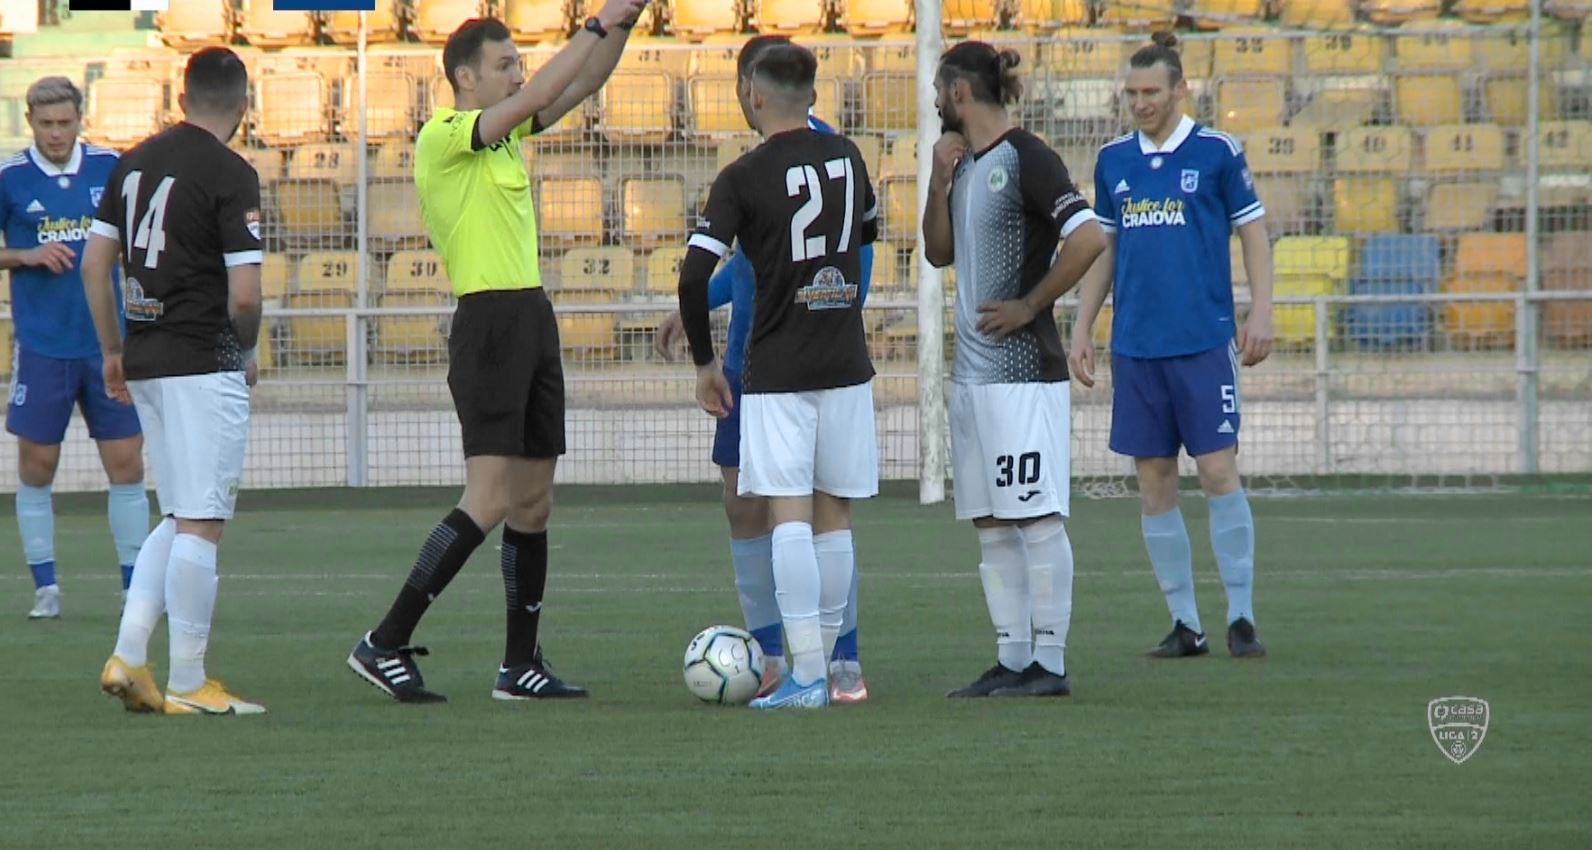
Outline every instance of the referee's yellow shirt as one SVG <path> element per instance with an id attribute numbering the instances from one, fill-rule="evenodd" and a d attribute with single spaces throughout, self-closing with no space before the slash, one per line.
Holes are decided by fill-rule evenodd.
<path id="1" fill-rule="evenodd" d="M 423 221 L 433 247 L 440 255 L 457 297 L 485 291 L 528 289 L 541 286 L 538 264 L 537 229 L 528 176 L 518 142 L 530 133 L 531 121 L 516 127 L 508 137 L 478 151 L 471 149 L 472 131 L 481 110 L 458 111 L 440 106 L 420 130 L 414 159 L 415 179 Z"/>

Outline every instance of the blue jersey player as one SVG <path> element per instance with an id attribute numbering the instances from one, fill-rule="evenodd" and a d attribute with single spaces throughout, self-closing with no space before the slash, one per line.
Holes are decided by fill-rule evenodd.
<path id="1" fill-rule="evenodd" d="M 1228 648 L 1234 657 L 1260 657 L 1266 652 L 1256 635 L 1252 598 L 1254 567 L 1254 523 L 1236 463 L 1241 412 L 1238 369 L 1264 361 L 1271 349 L 1272 261 L 1259 201 L 1239 143 L 1230 136 L 1201 126 L 1182 114 L 1178 104 L 1188 93 L 1173 35 L 1157 33 L 1155 42 L 1132 55 L 1124 91 L 1139 130 L 1103 145 L 1096 164 L 1096 214 L 1113 243 L 1085 280 L 1070 357 L 1073 373 L 1085 386 L 1093 386 L 1094 358 L 1092 328 L 1108 290 L 1115 289 L 1111 342 L 1113 402 L 1110 449 L 1134 458 L 1141 496 L 1143 538 L 1173 621 L 1171 633 L 1148 654 L 1155 657 L 1186 657 L 1209 652 L 1195 603 L 1190 540 L 1178 505 L 1178 455 L 1181 447 L 1194 458 L 1209 510 L 1211 542 L 1228 598 Z M 1236 227 L 1254 300 L 1246 323 L 1235 331 L 1228 239 Z"/>
<path id="2" fill-rule="evenodd" d="M 0 221 L 7 247 L 0 251 L 0 268 L 10 270 L 11 304 L 17 344 L 5 430 L 17 437 L 19 487 L 16 497 L 16 513 L 25 556 L 37 587 L 30 619 L 60 616 L 60 589 L 55 576 L 54 521 L 51 488 L 60 457 L 61 445 L 74 407 L 80 408 L 110 481 L 108 514 L 125 590 L 149 522 L 147 495 L 143 483 L 142 439 L 135 409 L 108 397 L 103 380 L 100 350 L 86 302 L 80 271 L 82 251 L 105 186 L 118 157 L 113 151 L 78 142 L 83 100 L 80 90 L 66 77 L 42 77 L 26 93 L 27 116 L 36 144 L 0 162 Z"/>
<path id="3" fill-rule="evenodd" d="M 737 496 L 740 454 L 741 367 L 752 320 L 755 279 L 751 262 L 739 251 L 731 256 L 710 280 L 709 302 L 712 309 L 732 304 L 731 321 L 722 360 L 724 374 L 731 387 L 734 403 L 725 417 L 718 420 L 711 457 L 723 474 L 725 511 L 730 524 L 732 560 L 740 602 L 748 629 L 758 640 L 768 662 L 764 685 L 758 695 L 774 692 L 785 672 L 784 647 L 780 613 L 775 596 L 769 514 L 763 498 Z M 832 655 L 829 676 L 831 702 L 852 703 L 866 700 L 868 692 L 861 673 L 857 634 L 857 571 L 853 568 L 851 588 L 841 630 Z M 790 42 L 785 36 L 757 36 L 746 42 L 738 56 L 738 96 L 750 126 L 749 72 L 758 54 L 769 46 Z M 654 348 L 663 356 L 672 360 L 676 345 L 684 338 L 679 313 L 670 316 L 657 331 Z M 835 550 L 833 555 L 855 557 L 849 529 L 816 536 L 814 548 Z M 871 244 L 861 248 L 860 298 L 866 302 L 873 256 Z M 820 132 L 835 133 L 834 129 L 816 117 L 809 117 L 809 126 Z"/>

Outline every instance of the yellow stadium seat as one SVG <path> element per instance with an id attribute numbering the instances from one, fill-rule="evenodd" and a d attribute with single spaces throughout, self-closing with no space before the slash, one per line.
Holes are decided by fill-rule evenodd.
<path id="1" fill-rule="evenodd" d="M 911 0 L 849 0 L 844 5 L 844 10 L 840 20 L 842 27 L 853 36 L 871 36 L 908 31 L 912 6 Z"/>
<path id="2" fill-rule="evenodd" d="M 1266 0 L 1189 0 L 1185 14 L 1192 19 L 1196 26 L 1203 29 L 1223 29 L 1262 20 L 1266 17 Z"/>
<path id="3" fill-rule="evenodd" d="M 1305 68 L 1311 75 L 1371 75 L 1383 73 L 1384 40 L 1377 35 L 1365 32 L 1338 32 L 1313 35 L 1305 38 L 1303 44 Z"/>
<path id="4" fill-rule="evenodd" d="M 376 180 L 397 180 L 412 179 L 414 175 L 413 157 L 415 152 L 413 142 L 403 141 L 388 141 L 380 144 L 371 160 L 368 171 L 369 178 Z"/>
<path id="5" fill-rule="evenodd" d="M 346 320 L 341 316 L 294 316 L 285 319 L 285 339 L 274 355 L 281 361 L 341 361 L 347 353 L 347 335 Z M 347 290 L 324 291 L 302 290 L 288 295 L 283 299 L 283 310 L 328 309 L 351 309 L 354 305 L 355 294 Z"/>
<path id="6" fill-rule="evenodd" d="M 261 284 L 262 298 L 269 300 L 281 300 L 294 289 L 295 268 L 286 255 L 276 252 L 266 252 L 261 269 Z"/>
<path id="7" fill-rule="evenodd" d="M 834 75 L 850 80 L 861 76 L 866 66 L 866 50 L 858 41 L 843 33 L 807 34 L 800 38 L 799 43 L 813 52 L 819 63 L 819 73 Z"/>
<path id="8" fill-rule="evenodd" d="M 1543 121 L 1539 129 L 1539 166 L 1544 169 L 1584 169 L 1587 163 L 1592 161 L 1592 121 Z"/>
<path id="9" fill-rule="evenodd" d="M 672 37 L 640 38 L 633 34 L 631 39 L 616 68 L 621 71 L 637 71 L 652 74 L 663 74 L 676 81 L 688 78 L 691 57 L 696 51 L 682 49 L 664 49 L 671 45 L 685 45 L 689 43 Z"/>
<path id="10" fill-rule="evenodd" d="M 1274 269 L 1278 275 L 1319 275 L 1338 281 L 1347 280 L 1353 266 L 1351 240 L 1344 236 L 1294 236 L 1279 239 L 1273 247 Z"/>
<path id="11" fill-rule="evenodd" d="M 156 24 L 163 42 L 171 47 L 186 50 L 229 41 L 232 31 L 232 20 L 231 5 L 227 0 L 202 0 L 198 2 L 168 4 L 168 8 L 157 15 Z"/>
<path id="12" fill-rule="evenodd" d="M 1508 21 L 1513 22 L 1521 21 L 1528 17 L 1530 12 L 1530 0 L 1457 0 L 1451 8 L 1452 12 L 1459 15 L 1467 21 L 1476 24 L 1491 24 Z"/>
<path id="13" fill-rule="evenodd" d="M 185 67 L 186 58 L 176 51 L 163 46 L 159 47 L 128 47 L 112 48 L 104 60 L 103 78 L 148 77 L 162 82 L 170 77 L 176 67 Z"/>
<path id="14" fill-rule="evenodd" d="M 881 136 L 872 134 L 858 134 L 849 136 L 853 142 L 857 146 L 870 175 L 876 178 L 881 175 L 881 164 L 883 156 L 883 144 Z"/>
<path id="15" fill-rule="evenodd" d="M 871 45 L 864 54 L 864 70 L 874 72 L 891 71 L 905 73 L 915 73 L 917 59 L 917 52 L 914 45 L 888 44 L 886 45 Z"/>
<path id="16" fill-rule="evenodd" d="M 409 32 L 427 44 L 442 44 L 463 21 L 480 16 L 482 4 L 477 0 L 425 0 L 415 4 Z"/>
<path id="17" fill-rule="evenodd" d="M 1374 23 L 1386 25 L 1415 21 L 1423 25 L 1429 25 L 1442 11 L 1442 0 L 1364 0 L 1360 5 L 1360 14 Z"/>
<path id="18" fill-rule="evenodd" d="M 1506 139 L 1501 127 L 1490 124 L 1472 124 L 1468 125 L 1444 125 L 1427 130 L 1425 142 L 1425 169 L 1428 173 L 1447 175 L 1466 173 L 1502 171 L 1505 167 Z"/>
<path id="19" fill-rule="evenodd" d="M 689 87 L 691 126 L 695 133 L 713 135 L 744 133 L 748 129 L 736 95 L 736 79 L 733 75 L 723 76 L 696 76 L 690 80 Z"/>
<path id="20" fill-rule="evenodd" d="M 617 70 L 599 92 L 600 111 L 599 128 L 611 143 L 626 140 L 647 144 L 658 143 L 668 140 L 673 133 L 674 93 L 674 79 L 664 74 Z"/>
<path id="21" fill-rule="evenodd" d="M 881 132 L 914 130 L 917 125 L 916 79 L 914 74 L 894 72 L 866 74 L 863 80 L 863 126 L 869 130 Z"/>
<path id="22" fill-rule="evenodd" d="M 165 93 L 160 79 L 145 77 L 105 77 L 96 81 L 89 90 L 89 102 L 83 130 L 85 138 L 93 142 L 111 147 L 124 149 L 144 140 L 161 130 Z"/>
<path id="23" fill-rule="evenodd" d="M 446 308 L 452 303 L 447 292 L 409 290 L 405 291 L 388 291 L 378 295 L 375 301 L 376 306 L 383 308 L 437 308 L 437 313 L 428 315 L 380 316 L 375 321 L 376 330 L 374 352 L 377 357 L 387 362 L 441 362 L 446 359 L 447 341 L 444 331 L 450 321 Z"/>
<path id="24" fill-rule="evenodd" d="M 427 236 L 421 216 L 418 197 L 414 184 L 408 181 L 372 182 L 367 185 L 367 194 L 369 239 L 387 248 L 424 246 Z"/>
<path id="25" fill-rule="evenodd" d="M 397 42 L 401 23 L 397 8 L 398 0 L 376 0 L 374 10 L 366 13 L 367 44 Z M 357 45 L 360 13 L 355 11 L 326 12 L 322 31 L 335 43 L 341 45 Z"/>
<path id="26" fill-rule="evenodd" d="M 1020 28 L 1029 32 L 1048 33 L 1060 28 L 1087 25 L 1090 13 L 1088 0 L 1017 0 L 1013 23 Z"/>
<path id="27" fill-rule="evenodd" d="M 835 126 L 840 126 L 844 100 L 844 85 L 840 78 L 820 73 L 815 77 L 815 88 L 816 100 L 812 110 L 817 117 Z"/>
<path id="28" fill-rule="evenodd" d="M 1290 125 L 1298 127 L 1312 127 L 1330 131 L 1340 127 L 1360 125 L 1367 122 L 1372 118 L 1383 99 L 1383 93 L 1374 87 L 1327 88 L 1317 92 L 1290 120 Z M 1373 82 L 1376 78 L 1364 78 Z"/>
<path id="29" fill-rule="evenodd" d="M 273 183 L 285 176 L 285 166 L 282 151 L 272 148 L 244 148 L 238 152 L 255 169 L 262 188 L 268 187 Z"/>
<path id="30" fill-rule="evenodd" d="M 1134 0 L 1134 2 L 1116 2 L 1103 4 L 1099 10 L 1098 25 L 1126 30 L 1144 30 L 1169 29 L 1178 16 L 1177 0 Z"/>
<path id="31" fill-rule="evenodd" d="M 1279 26 L 1289 29 L 1344 29 L 1354 26 L 1354 0 L 1275 0 Z"/>
<path id="32" fill-rule="evenodd" d="M 714 174 L 722 171 L 746 153 L 756 147 L 760 141 L 756 136 L 738 136 L 723 139 L 718 142 L 715 149 L 715 155 Z"/>
<path id="33" fill-rule="evenodd" d="M 314 72 L 291 72 L 261 76 L 256 82 L 257 137 L 267 145 L 280 146 L 323 141 L 328 137 L 328 93 L 324 80 Z"/>
<path id="34" fill-rule="evenodd" d="M 1459 81 L 1455 76 L 1439 74 L 1403 75 L 1395 77 L 1394 94 L 1396 114 L 1400 123 L 1411 126 L 1428 126 L 1461 123 L 1463 119 L 1463 92 Z"/>
<path id="35" fill-rule="evenodd" d="M 880 177 L 903 177 L 915 179 L 917 172 L 917 141 L 915 137 L 906 135 L 888 137 L 888 142 L 879 171 Z"/>
<path id="36" fill-rule="evenodd" d="M 1223 31 L 1215 43 L 1213 74 L 1218 77 L 1253 75 L 1291 75 L 1293 71 L 1292 46 L 1288 39 L 1275 36 L 1270 30 L 1237 28 Z"/>
<path id="37" fill-rule="evenodd" d="M 301 11 L 276 11 L 271 0 L 246 0 L 238 31 L 250 44 L 260 47 L 278 47 L 312 43 L 314 36 L 314 24 L 310 15 Z"/>
<path id="38" fill-rule="evenodd" d="M 1216 125 L 1227 132 L 1241 134 L 1260 128 L 1278 126 L 1284 123 L 1287 112 L 1283 81 L 1276 78 L 1259 78 L 1255 79 L 1229 79 L 1218 81 Z"/>
<path id="39" fill-rule="evenodd" d="M 1278 236 L 1305 231 L 1317 223 L 1314 195 L 1309 180 L 1303 175 L 1255 178 L 1255 190 L 1266 211 L 1263 218 L 1271 235 Z"/>
<path id="40" fill-rule="evenodd" d="M 1275 342 L 1287 346 L 1309 345 L 1316 339 L 1315 308 L 1313 304 L 1282 304 L 1273 308 L 1273 329 Z M 1289 273 L 1277 272 L 1273 292 L 1276 297 L 1309 297 L 1341 295 L 1344 289 L 1343 280 L 1316 273 Z M 1328 338 L 1337 338 L 1338 321 L 1328 320 Z M 1329 313 L 1334 317 L 1340 308 L 1328 306 Z"/>
<path id="41" fill-rule="evenodd" d="M 754 21 L 758 33 L 773 33 L 793 35 L 803 35 L 821 32 L 825 24 L 825 5 L 811 0 L 759 0 Z"/>
<path id="42" fill-rule="evenodd" d="M 745 39 L 730 40 L 724 36 L 709 38 L 687 52 L 687 76 L 693 78 L 701 76 L 714 77 L 735 77 L 738 72 L 738 54 Z"/>
<path id="43" fill-rule="evenodd" d="M 992 29 L 997 25 L 998 11 L 994 4 L 986 0 L 941 0 L 942 14 L 942 32 L 949 37 L 964 37 L 974 31 L 982 29 Z"/>
<path id="44" fill-rule="evenodd" d="M 428 291 L 445 293 L 452 290 L 439 255 L 430 250 L 402 250 L 394 253 L 387 262 L 384 288 L 386 292 L 402 291 Z"/>
<path id="45" fill-rule="evenodd" d="M 507 0 L 504 6 L 504 21 L 516 40 L 536 42 L 558 39 L 566 33 L 569 23 L 564 0 Z"/>
<path id="46" fill-rule="evenodd" d="M 682 241 L 687 237 L 685 192 L 683 182 L 677 178 L 626 179 L 621 185 L 621 234 L 624 244 L 645 249 L 661 244 Z"/>
<path id="47" fill-rule="evenodd" d="M 687 249 L 683 246 L 659 247 L 649 254 L 646 262 L 644 282 L 644 290 L 650 296 L 656 298 L 672 298 L 678 296 L 679 270 Z"/>
<path id="48" fill-rule="evenodd" d="M 1506 347 L 1513 344 L 1515 328 L 1515 303 L 1511 301 L 1449 302 L 1442 307 L 1443 326 L 1452 344 L 1463 347 Z M 1445 294 L 1488 293 L 1512 293 L 1518 291 L 1518 281 L 1514 276 L 1499 274 L 1479 274 L 1447 278 L 1440 287 Z"/>
<path id="49" fill-rule="evenodd" d="M 355 146 L 345 143 L 315 143 L 293 149 L 286 168 L 286 177 L 296 180 L 324 179 L 342 185 L 353 185 L 357 178 L 357 162 L 360 152 Z"/>
<path id="50" fill-rule="evenodd" d="M 1416 32 L 1408 34 L 1397 33 L 1392 36 L 1394 57 L 1397 69 L 1406 72 L 1468 70 L 1473 63 L 1471 39 L 1465 33 L 1465 26 L 1456 22 L 1423 21 L 1411 26 Z"/>
<path id="51" fill-rule="evenodd" d="M 919 235 L 919 214 L 916 181 L 915 177 L 892 178 L 883 179 L 880 191 L 884 216 L 882 237 L 893 242 L 916 243 Z"/>
<path id="52" fill-rule="evenodd" d="M 297 264 L 296 278 L 299 290 L 328 292 L 342 290 L 357 292 L 357 280 L 359 255 L 352 251 L 313 251 L 304 255 Z"/>
<path id="53" fill-rule="evenodd" d="M 604 291 L 622 295 L 633 293 L 635 277 L 635 255 L 627 248 L 612 246 L 595 248 L 578 248 L 565 253 L 559 261 L 560 290 Z"/>
<path id="54" fill-rule="evenodd" d="M 1424 229 L 1431 231 L 1461 231 L 1485 229 L 1489 226 L 1499 197 L 1499 185 L 1494 181 L 1481 182 L 1439 183 L 1432 186 L 1424 206 Z"/>
<path id="55" fill-rule="evenodd" d="M 366 86 L 369 105 L 364 111 L 366 137 L 377 140 L 389 137 L 412 138 L 417 128 L 416 120 L 419 113 L 418 93 L 415 80 L 405 72 L 390 70 L 371 70 L 366 73 Z M 358 81 L 357 76 L 348 76 L 342 82 L 342 109 L 338 127 L 343 137 L 349 139 L 357 138 L 359 130 L 360 104 Z"/>
<path id="56" fill-rule="evenodd" d="M 673 13 L 671 28 L 675 34 L 685 37 L 697 38 L 717 34 L 737 33 L 740 27 L 739 4 L 722 0 L 676 0 L 672 5 Z"/>
<path id="57" fill-rule="evenodd" d="M 540 180 L 537 192 L 538 207 L 537 218 L 542 239 L 547 242 L 567 247 L 600 244 L 603 234 L 603 204 L 601 183 L 596 177 L 545 177 Z"/>
<path id="58" fill-rule="evenodd" d="M 1047 47 L 1045 64 L 1051 73 L 1059 76 L 1109 78 L 1115 78 L 1125 66 L 1128 58 L 1123 41 L 1101 41 L 1101 33 L 1093 30 L 1069 29 L 1057 32 Z"/>
<path id="59" fill-rule="evenodd" d="M 1495 123 L 1508 126 L 1521 127 L 1527 123 L 1529 103 L 1529 83 L 1525 77 L 1489 77 L 1482 83 L 1488 115 Z M 1538 94 L 1539 120 L 1552 120 L 1558 117 L 1555 109 L 1552 87 L 1545 79 L 1539 86 Z"/>
<path id="60" fill-rule="evenodd" d="M 1529 68 L 1530 41 L 1525 32 L 1512 29 L 1487 33 L 1476 38 L 1473 45 L 1475 55 L 1490 73 L 1508 72 L 1525 73 Z M 1545 69 L 1559 66 L 1570 51 L 1573 32 L 1570 28 L 1544 20 L 1540 51 L 1540 64 Z"/>
<path id="61" fill-rule="evenodd" d="M 1548 0 L 1544 5 L 1545 11 L 1564 21 L 1573 22 L 1580 21 L 1592 16 L 1592 3 L 1587 0 Z M 1592 47 L 1583 40 L 1582 45 L 1583 54 L 1592 51 Z"/>
<path id="62" fill-rule="evenodd" d="M 1245 136 L 1243 148 L 1252 174 L 1307 174 L 1319 172 L 1321 165 L 1321 136 L 1314 128 L 1294 126 L 1257 129 Z"/>
<path id="63" fill-rule="evenodd" d="M 1554 235 L 1542 253 L 1542 289 L 1550 291 L 1592 290 L 1592 234 L 1581 232 L 1568 232 Z M 1547 302 L 1543 308 L 1543 328 L 1549 339 L 1557 345 L 1585 350 L 1592 342 L 1592 300 Z M 1524 269 L 1524 244 L 1522 239 L 1519 268 Z"/>
<path id="64" fill-rule="evenodd" d="M 1060 119 L 1098 122 L 1107 121 L 1126 120 L 1126 116 L 1118 116 L 1117 95 L 1121 88 L 1117 81 L 1108 79 L 1071 79 L 1060 84 L 1060 104 L 1054 110 L 1054 114 Z"/>
<path id="65" fill-rule="evenodd" d="M 277 182 L 272 193 L 275 199 L 278 222 L 283 236 L 297 242 L 311 241 L 318 242 L 329 238 L 340 239 L 345 235 L 342 208 L 342 192 L 337 183 L 324 179 L 301 180 L 285 179 Z"/>
<path id="66" fill-rule="evenodd" d="M 1357 177 L 1337 179 L 1334 183 L 1335 230 L 1344 233 L 1375 233 L 1399 231 L 1399 194 L 1396 182 L 1393 178 Z"/>
<path id="67" fill-rule="evenodd" d="M 1354 127 L 1340 132 L 1337 143 L 1337 169 L 1340 173 L 1361 174 L 1396 173 L 1405 175 L 1413 168 L 1415 145 L 1413 134 L 1407 127 L 1384 126 L 1380 127 Z"/>

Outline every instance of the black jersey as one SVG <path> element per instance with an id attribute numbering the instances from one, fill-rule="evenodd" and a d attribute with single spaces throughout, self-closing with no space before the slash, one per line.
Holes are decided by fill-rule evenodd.
<path id="1" fill-rule="evenodd" d="M 699 280 L 703 287 L 714 265 L 736 239 L 754 268 L 756 284 L 753 318 L 743 370 L 745 393 L 793 392 L 851 386 L 868 381 L 874 373 L 868 353 L 859 294 L 861 246 L 873 242 L 877 234 L 877 203 L 865 163 L 855 144 L 842 136 L 801 129 L 776 134 L 726 168 L 716 179 L 682 267 L 682 316 L 687 312 L 685 290 Z M 687 318 L 687 329 L 699 364 L 712 356 L 705 325 L 693 329 L 697 316 Z"/>
<path id="2" fill-rule="evenodd" d="M 185 121 L 150 138 L 122 156 L 105 188 L 93 228 L 100 235 L 120 240 L 127 332 L 124 355 L 125 376 L 131 380 L 243 370 L 243 356 L 228 311 L 228 267 L 264 262 L 260 234 L 260 192 L 258 176 L 252 166 L 209 132 Z"/>

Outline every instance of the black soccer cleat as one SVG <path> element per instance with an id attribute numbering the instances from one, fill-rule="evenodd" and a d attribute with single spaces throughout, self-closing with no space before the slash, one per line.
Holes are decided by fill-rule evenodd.
<path id="1" fill-rule="evenodd" d="M 1209 652 L 1209 646 L 1204 634 L 1195 632 L 1180 620 L 1175 623 L 1171 632 L 1154 648 L 1146 652 L 1147 656 L 1155 658 L 1175 658 L 1205 655 Z"/>
<path id="2" fill-rule="evenodd" d="M 400 703 L 434 703 L 447 701 L 445 696 L 425 688 L 422 676 L 414 659 L 415 655 L 428 655 L 428 650 L 423 647 L 402 647 L 392 650 L 379 649 L 372 644 L 368 633 L 356 645 L 348 657 L 347 664 L 360 677 Z"/>
<path id="3" fill-rule="evenodd" d="M 1037 662 L 1033 662 L 1025 669 L 1016 685 L 999 688 L 988 694 L 992 697 L 1064 697 L 1070 695 L 1070 684 L 1065 674 L 1055 675 Z"/>
<path id="4" fill-rule="evenodd" d="M 1252 622 L 1246 618 L 1240 618 L 1230 625 L 1227 632 L 1227 644 L 1231 655 L 1235 658 L 1258 658 L 1266 656 L 1266 650 L 1264 646 L 1258 639 L 1255 628 Z"/>
<path id="5" fill-rule="evenodd" d="M 1021 681 L 1023 674 L 998 663 L 981 674 L 974 682 L 966 686 L 947 693 L 948 698 L 976 698 L 990 696 L 995 690 L 1018 685 Z"/>
<path id="6" fill-rule="evenodd" d="M 565 682 L 553 673 L 550 666 L 543 657 L 541 647 L 537 646 L 532 663 L 511 669 L 500 667 L 492 698 L 499 700 L 561 699 L 580 699 L 590 696 L 586 689 Z"/>

